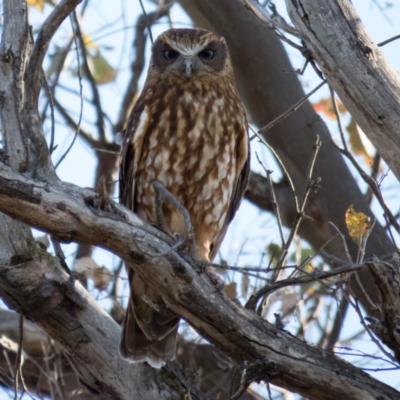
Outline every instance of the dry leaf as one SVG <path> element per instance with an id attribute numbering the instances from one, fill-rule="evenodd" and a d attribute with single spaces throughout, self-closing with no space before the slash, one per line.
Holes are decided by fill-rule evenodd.
<path id="1" fill-rule="evenodd" d="M 101 268 L 98 268 L 93 271 L 93 275 L 92 277 L 94 282 L 94 286 L 99 290 L 106 290 L 112 278 L 112 276 L 110 272 L 107 268 L 103 267 L 99 267 Z"/>
<path id="2" fill-rule="evenodd" d="M 320 112 L 329 117 L 333 119 L 336 119 L 336 115 L 335 115 L 332 103 L 331 97 L 327 97 L 329 98 L 324 98 L 319 101 L 320 102 L 314 103 L 313 102 L 313 107 L 316 112 Z M 336 100 L 337 107 L 340 114 L 341 113 L 342 114 L 347 112 L 347 110 L 342 103 L 338 100 Z"/>
<path id="3" fill-rule="evenodd" d="M 353 117 L 352 117 L 349 124 L 345 127 L 350 136 L 349 139 L 349 143 L 352 150 L 355 154 L 363 156 L 365 160 L 369 165 L 373 163 L 373 158 L 369 154 L 366 149 L 362 141 L 361 133 Z"/>
<path id="4" fill-rule="evenodd" d="M 84 257 L 80 258 L 75 261 L 73 269 L 78 273 L 83 275 L 86 277 L 91 277 L 92 275 L 92 271 L 98 268 L 100 268 L 98 264 L 90 257 Z"/>
<path id="5" fill-rule="evenodd" d="M 224 287 L 223 292 L 229 296 L 229 297 L 234 298 L 237 296 L 237 292 L 236 289 L 237 285 L 236 282 L 232 282 L 230 283 Z"/>
<path id="6" fill-rule="evenodd" d="M 349 232 L 350 237 L 358 244 L 360 243 L 362 238 L 366 236 L 369 232 L 370 228 L 370 218 L 366 215 L 360 211 L 359 213 L 355 211 L 353 205 L 350 205 L 346 211 L 345 218 L 346 225 Z"/>
<path id="7" fill-rule="evenodd" d="M 83 275 L 84 277 L 93 279 L 95 287 L 100 290 L 105 290 L 112 279 L 111 273 L 108 269 L 103 266 L 101 267 L 90 257 L 83 257 L 75 261 L 74 266 L 74 270 L 78 273 Z"/>

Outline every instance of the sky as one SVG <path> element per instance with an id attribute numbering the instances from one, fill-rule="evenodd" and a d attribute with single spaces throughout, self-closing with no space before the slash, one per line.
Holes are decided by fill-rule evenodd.
<path id="1" fill-rule="evenodd" d="M 92 0 L 83 19 L 84 32 L 99 46 L 102 53 L 118 71 L 116 80 L 100 87 L 103 104 L 111 120 L 116 121 L 120 99 L 124 92 L 129 73 L 129 67 L 133 56 L 131 46 L 133 35 L 132 27 L 141 11 L 138 0 L 126 0 L 116 1 Z M 265 237 L 277 238 L 275 219 L 270 214 L 262 213 L 255 207 L 244 201 L 227 235 L 221 251 L 223 258 L 231 265 L 243 265 L 254 264 L 254 257 L 262 252 L 265 247 Z M 379 43 L 400 33 L 400 4 L 394 0 L 390 3 L 384 0 L 352 0 L 354 5 L 373 40 Z M 57 171 L 60 178 L 83 187 L 94 187 L 93 174 L 95 163 L 92 149 L 78 139 L 68 156 L 62 163 Z M 256 152 L 267 167 L 274 170 L 273 179 L 279 180 L 280 175 L 279 170 L 268 150 L 252 142 L 252 170 L 263 172 L 256 160 Z M 61 117 L 56 117 L 56 141 L 58 147 L 53 156 L 55 162 L 59 159 L 71 142 L 72 132 L 65 127 Z M 395 213 L 399 210 L 398 195 L 399 186 L 390 172 L 383 183 L 384 192 L 389 205 Z M 384 55 L 396 71 L 400 73 L 400 40 L 391 43 L 382 48 Z M 175 5 L 172 10 L 171 19 L 175 27 L 186 27 L 191 25 L 190 20 L 179 6 Z M 360 328 L 357 315 L 349 311 L 342 337 L 349 337 Z M 77 96 L 64 90 L 61 91 L 63 104 L 77 116 L 79 111 Z M 54 39 L 49 53 L 54 53 L 56 44 L 65 44 L 65 36 L 71 33 L 71 25 L 67 19 Z M 115 265 L 117 257 L 98 249 L 93 256 L 98 265 Z M 306 92 L 318 85 L 319 81 L 312 69 L 308 68 L 301 79 Z M 35 30 L 52 9 L 47 4 L 43 13 L 33 9 L 30 10 L 30 20 Z M 400 388 L 399 373 L 373 373 L 376 378 Z M 82 127 L 91 132 L 94 116 L 93 109 L 85 105 L 83 116 Z M 294 68 L 301 68 L 304 62 L 303 58 L 296 50 L 285 45 Z M 76 76 L 66 72 L 62 78 L 63 85 L 79 90 L 79 84 Z M 152 28 L 154 38 L 169 27 L 169 22 L 165 20 Z M 276 0 L 275 4 L 280 14 L 289 22 L 283 0 Z M 311 97 L 313 103 L 330 95 L 326 87 Z M 70 262 L 73 258 L 76 245 L 68 245 L 63 248 Z M 150 1 L 143 1 L 148 12 L 154 9 L 154 4 Z M 332 132 L 336 132 L 336 121 L 326 121 Z M 379 220 L 382 213 L 378 205 L 374 203 L 373 208 Z M 68 59 L 72 66 L 76 63 L 75 55 L 72 51 Z M 90 97 L 90 90 L 84 80 L 84 96 Z M 0 390 L 0 400 L 8 399 L 9 395 Z M 373 353 L 377 350 L 361 346 L 360 350 Z M 145 73 L 140 79 L 140 85 L 144 85 Z M 48 58 L 44 65 L 45 69 L 51 64 Z M 150 53 L 150 43 L 148 43 L 146 54 Z M 49 126 L 46 122 L 45 131 L 49 132 Z M 108 300 L 103 300 L 105 308 L 108 304 Z M 356 180 L 365 188 L 360 178 Z M 363 160 L 359 157 L 358 161 L 362 164 Z M 308 340 L 312 342 L 312 336 Z"/>

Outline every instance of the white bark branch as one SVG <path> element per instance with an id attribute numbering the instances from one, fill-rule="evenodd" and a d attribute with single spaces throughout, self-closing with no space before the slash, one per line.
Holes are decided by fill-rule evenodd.
<path id="1" fill-rule="evenodd" d="M 386 60 L 378 47 L 372 40 L 358 16 L 351 2 L 347 0 L 286 0 L 287 9 L 292 20 L 332 88 L 337 92 L 344 104 L 394 173 L 400 181 L 400 105 L 400 80 L 399 76 Z"/>

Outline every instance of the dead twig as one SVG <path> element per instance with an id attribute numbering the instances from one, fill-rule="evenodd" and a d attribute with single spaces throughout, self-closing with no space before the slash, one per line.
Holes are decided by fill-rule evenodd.
<path id="1" fill-rule="evenodd" d="M 275 125 L 280 122 L 286 118 L 304 104 L 308 99 L 310 97 L 315 93 L 323 86 L 327 83 L 326 79 L 324 79 L 319 85 L 310 92 L 291 107 L 286 111 L 282 114 L 269 123 L 257 131 L 261 134 L 264 134 Z"/>
<path id="2" fill-rule="evenodd" d="M 55 166 L 55 170 L 66 157 L 72 148 L 78 136 L 80 131 L 80 127 L 83 115 L 83 90 L 81 70 L 81 66 L 79 52 L 76 37 L 76 29 L 80 29 L 77 20 L 75 11 L 74 14 L 76 19 L 70 18 L 73 34 L 73 38 L 75 46 L 77 59 L 78 69 L 77 68 L 78 79 L 80 90 L 80 110 L 79 119 L 73 139 L 68 148 L 65 152 L 61 157 Z M 74 25 L 74 19 L 75 21 L 75 28 Z M 86 47 L 85 50 L 86 52 Z"/>
<path id="3" fill-rule="evenodd" d="M 349 160 L 357 170 L 360 175 L 365 182 L 371 189 L 378 201 L 382 208 L 390 223 L 395 229 L 399 234 L 400 230 L 400 226 L 396 219 L 390 210 L 387 206 L 384 200 L 379 187 L 376 180 L 372 177 L 365 173 L 365 172 L 357 162 L 354 157 L 348 149 L 344 136 L 344 132 L 339 112 L 337 106 L 334 92 L 331 86 L 328 88 L 330 89 L 332 104 L 337 121 L 343 147 L 344 148 L 340 148 L 332 139 L 332 143 L 337 150 L 348 158 Z"/>

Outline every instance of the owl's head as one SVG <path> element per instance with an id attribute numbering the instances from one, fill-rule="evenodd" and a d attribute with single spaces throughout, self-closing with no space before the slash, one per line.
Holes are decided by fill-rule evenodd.
<path id="1" fill-rule="evenodd" d="M 227 46 L 224 38 L 217 36 L 209 31 L 201 29 L 170 29 L 159 36 L 154 43 L 152 50 L 152 55 L 151 66 L 163 74 L 170 75 L 187 80 L 193 80 L 206 75 L 220 76 L 232 73 L 231 65 Z"/>

